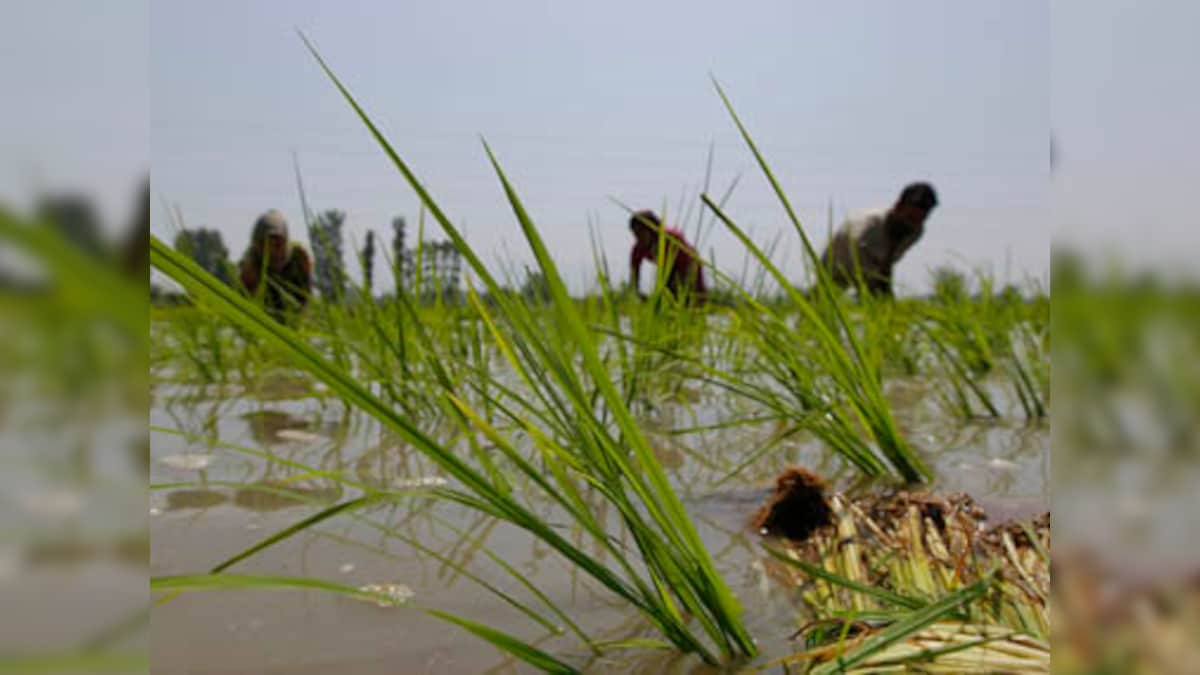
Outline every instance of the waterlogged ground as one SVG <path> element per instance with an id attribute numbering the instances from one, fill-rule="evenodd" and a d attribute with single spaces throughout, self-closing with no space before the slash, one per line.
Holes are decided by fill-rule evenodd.
<path id="1" fill-rule="evenodd" d="M 233 387 L 160 384 L 155 388 L 149 423 L 195 435 L 153 434 L 151 464 L 151 575 L 201 573 L 267 536 L 356 493 L 313 472 L 334 472 L 362 484 L 412 489 L 413 497 L 326 522 L 230 568 L 229 572 L 317 577 L 356 586 L 382 584 L 411 599 L 406 606 L 384 607 L 315 591 L 245 591 L 184 594 L 154 608 L 151 641 L 153 671 L 177 673 L 391 673 L 516 672 L 526 670 L 470 634 L 423 614 L 417 607 L 433 607 L 502 629 L 595 670 L 650 673 L 703 671 L 695 660 L 644 650 L 589 663 L 574 636 L 556 638 L 463 574 L 463 569 L 522 599 L 530 595 L 486 556 L 488 550 L 528 577 L 595 639 L 615 640 L 649 634 L 639 617 L 523 533 L 463 508 L 421 496 L 444 480 L 432 464 L 359 413 L 350 411 L 303 375 L 280 373 L 252 393 Z M 761 539 L 747 524 L 780 468 L 792 462 L 811 467 L 846 489 L 852 477 L 804 432 L 778 440 L 782 428 L 773 422 L 684 433 L 671 433 L 755 416 L 755 409 L 719 390 L 688 389 L 674 400 L 660 401 L 643 419 L 652 443 L 727 582 L 746 608 L 748 627 L 767 659 L 794 651 L 786 640 L 806 618 L 793 593 L 769 576 Z M 996 517 L 1023 516 L 1048 508 L 1049 426 L 1025 424 L 1015 412 L 1001 422 L 956 422 L 938 404 L 929 384 L 900 379 L 888 385 L 900 426 L 938 475 L 936 491 L 968 491 Z M 555 513 L 545 504 L 541 512 L 553 523 Z M 754 455 L 774 441 L 776 445 L 756 460 Z"/>

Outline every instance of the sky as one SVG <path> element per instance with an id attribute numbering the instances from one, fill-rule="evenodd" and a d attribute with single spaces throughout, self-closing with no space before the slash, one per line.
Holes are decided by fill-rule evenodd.
<path id="1" fill-rule="evenodd" d="M 500 3 L 267 2 L 155 2 L 150 10 L 149 137 L 153 184 L 152 230 L 161 237 L 174 236 L 165 205 L 177 206 L 187 226 L 217 227 L 236 257 L 245 246 L 254 218 L 270 207 L 284 210 L 296 235 L 304 232 L 292 156 L 295 152 L 312 208 L 345 210 L 349 239 L 361 248 L 368 227 L 390 242 L 390 220 L 402 214 L 415 229 L 419 202 L 307 52 L 295 30 L 305 32 L 488 264 L 533 260 L 480 143 L 481 134 L 492 145 L 574 290 L 583 290 L 596 278 L 589 233 L 594 229 L 615 275 L 626 277 L 630 235 L 624 205 L 668 211 L 668 221 L 694 234 L 709 150 L 714 150 L 710 192 L 720 195 L 738 178 L 726 210 L 761 243 L 780 236 L 779 255 L 792 279 L 803 277 L 799 240 L 719 99 L 709 76 L 721 81 L 818 247 L 825 242 L 831 207 L 836 220 L 858 209 L 887 206 L 911 180 L 930 180 L 942 198 L 921 241 L 898 266 L 897 283 L 904 292 L 923 292 L 935 266 L 982 267 L 1001 280 L 1047 279 L 1051 232 L 1048 171 L 1050 112 L 1050 12 L 1046 2 L 975 3 L 947 2 L 643 2 L 570 3 L 524 0 Z M 740 274 L 746 251 L 718 224 L 695 243 L 727 273 Z M 431 221 L 427 238 L 442 238 Z"/>
<path id="2" fill-rule="evenodd" d="M 1200 181 L 1200 88 L 1196 86 L 1196 64 L 1200 63 L 1200 44 L 1194 30 L 1200 23 L 1200 3 L 1171 0 L 1130 1 L 1056 0 L 1051 5 L 1053 36 L 1051 47 L 1051 121 L 1061 148 L 1061 164 L 1052 179 L 1051 200 L 1058 241 L 1102 259 L 1116 259 L 1128 267 L 1154 270 L 1171 276 L 1200 279 L 1194 256 L 1200 246 L 1193 192 Z"/>
<path id="3" fill-rule="evenodd" d="M 87 193 L 94 201 L 109 234 L 123 233 L 135 204 L 136 192 L 150 171 L 148 122 L 150 105 L 149 75 L 149 0 L 120 0 L 95 4 L 84 0 L 48 0 L 35 3 L 10 3 L 0 10 L 0 94 L 5 102 L 0 108 L 0 202 L 26 211 L 39 193 L 69 191 Z"/>
<path id="4" fill-rule="evenodd" d="M 798 242 L 712 88 L 709 73 L 720 77 L 817 243 L 823 244 L 829 203 L 839 218 L 848 210 L 887 204 L 906 181 L 921 177 L 935 182 L 943 200 L 924 237 L 897 269 L 901 287 L 919 293 L 931 267 L 946 263 L 989 267 L 999 278 L 1044 277 L 1051 239 L 1157 268 L 1189 270 L 1200 236 L 1190 222 L 1191 190 L 1200 174 L 1200 94 L 1192 83 L 1200 49 L 1190 30 L 1200 22 L 1200 4 L 1157 0 L 1062 0 L 995 4 L 944 2 L 749 3 L 735 10 L 717 3 L 609 3 L 560 9 L 557 3 L 408 3 L 224 2 L 46 0 L 3 13 L 0 30 L 0 203 L 24 207 L 41 191 L 79 190 L 94 197 L 111 232 L 127 223 L 136 184 L 154 168 L 154 233 L 172 236 L 162 203 L 178 205 L 188 224 L 218 227 L 235 253 L 243 247 L 253 217 L 274 206 L 301 222 L 291 158 L 296 151 L 315 207 L 345 209 L 357 241 L 371 227 L 383 234 L 394 214 L 416 220 L 417 202 L 305 51 L 294 29 L 307 31 L 455 221 L 490 259 L 530 259 L 478 142 L 481 133 L 492 143 L 574 284 L 594 277 L 587 235 L 593 222 L 609 259 L 621 274 L 629 242 L 623 212 L 609 197 L 637 207 L 695 206 L 710 143 L 716 145 L 712 187 L 718 193 L 741 175 L 728 211 L 761 241 L 778 235 L 798 277 Z M 718 228 L 698 242 L 725 270 L 740 271 L 744 251 Z M 1045 169 L 1049 129 L 1058 141 L 1060 163 L 1048 178 Z"/>

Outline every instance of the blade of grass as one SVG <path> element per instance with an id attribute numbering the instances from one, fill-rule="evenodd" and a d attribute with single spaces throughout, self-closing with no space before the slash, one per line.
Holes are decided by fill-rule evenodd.
<path id="1" fill-rule="evenodd" d="M 377 602 L 393 602 L 390 598 L 384 595 L 316 578 L 269 575 L 203 574 L 150 577 L 150 592 L 230 591 L 231 590 L 315 590 L 332 593 L 356 599 Z"/>
<path id="2" fill-rule="evenodd" d="M 434 610 L 427 610 L 428 614 L 461 627 L 506 652 L 544 672 L 562 675 L 572 675 L 580 671 L 537 648 L 508 634 L 454 615 Z"/>

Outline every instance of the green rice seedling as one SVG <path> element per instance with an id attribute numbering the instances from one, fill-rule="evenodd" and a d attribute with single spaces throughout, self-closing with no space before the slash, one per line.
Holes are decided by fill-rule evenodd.
<path id="1" fill-rule="evenodd" d="M 725 367 L 715 366 L 697 356 L 670 349 L 668 345 L 654 344 L 627 334 L 609 333 L 637 347 L 659 352 L 669 360 L 687 363 L 695 372 L 699 380 L 735 394 L 771 411 L 771 418 L 792 420 L 798 427 L 811 431 L 838 454 L 869 476 L 883 476 L 888 469 L 861 437 L 861 417 L 840 404 L 844 397 L 839 379 L 830 376 L 828 363 L 822 359 L 820 343 L 811 322 L 794 321 L 787 305 L 766 305 L 734 283 L 732 287 L 741 295 L 741 301 L 728 315 L 732 324 L 726 332 L 746 350 L 736 359 L 724 361 Z M 745 458 L 724 479 L 729 479 L 770 450 L 770 443 Z M 747 244 L 778 275 L 765 254 L 746 240 Z M 718 270 L 713 270 L 718 279 L 728 279 Z M 872 351 L 873 359 L 878 360 L 878 354 Z"/>
<path id="2" fill-rule="evenodd" d="M 928 346 L 923 339 L 918 323 L 912 319 L 915 311 L 912 300 L 900 300 L 892 302 L 874 302 L 869 304 L 869 313 L 872 323 L 876 328 L 871 338 L 879 347 L 884 366 L 888 369 L 888 373 L 903 377 L 915 377 L 921 375 L 927 363 Z"/>
<path id="3" fill-rule="evenodd" d="M 740 316 L 767 348 L 760 351 L 784 366 L 771 374 L 778 385 L 792 392 L 804 405 L 798 408 L 835 452 L 841 453 L 870 475 L 884 474 L 882 462 L 874 455 L 869 443 L 877 447 L 899 477 L 910 482 L 930 479 L 930 472 L 900 433 L 883 393 L 879 352 L 864 345 L 851 326 L 844 307 L 787 198 L 719 84 L 714 81 L 717 91 L 788 215 L 803 244 L 810 270 L 816 274 L 817 288 L 812 296 L 801 293 L 707 194 L 701 199 L 769 272 L 804 319 L 809 340 L 803 339 L 792 323 L 758 303 L 748 304 Z M 814 390 L 812 377 L 815 371 L 835 384 L 825 392 Z M 816 362 L 804 363 L 809 357 Z"/>
<path id="4" fill-rule="evenodd" d="M 995 419 L 1003 415 L 987 383 L 988 378 L 999 375 L 1007 378 L 1026 420 L 1045 418 L 1046 412 L 1045 400 L 1049 381 L 1049 360 L 1044 346 L 1045 338 L 1035 338 L 1035 326 L 1046 324 L 1040 315 L 1045 306 L 1037 299 L 1027 302 L 1020 298 L 995 293 L 991 278 L 979 271 L 977 275 L 979 291 L 972 296 L 963 291 L 940 290 L 934 302 L 923 305 L 919 310 L 922 320 L 919 327 L 926 335 L 943 370 L 944 399 L 950 411 L 963 419 L 976 418 L 983 413 Z M 944 278 L 952 273 L 943 270 L 939 274 Z M 958 288 L 961 282 L 949 285 Z"/>
<path id="5" fill-rule="evenodd" d="M 148 672 L 150 665 L 147 650 L 99 648 L 89 649 L 65 650 L 50 654 L 9 654 L 0 656 L 0 672 L 26 674 L 76 672 L 96 673 L 115 672 Z"/>
<path id="6" fill-rule="evenodd" d="M 155 239 L 153 263 L 190 291 L 198 306 L 161 311 L 154 330 L 181 337 L 155 345 L 157 363 L 181 368 L 178 385 L 200 379 L 244 385 L 247 396 L 266 395 L 281 372 L 304 371 L 321 383 L 320 405 L 364 412 L 393 442 L 373 453 L 422 476 L 432 463 L 454 486 L 423 493 L 479 512 L 477 527 L 437 524 L 463 535 L 445 551 L 393 526 L 372 509 L 406 511 L 387 488 L 359 475 L 262 457 L 297 473 L 283 483 L 256 487 L 301 501 L 312 481 L 336 481 L 337 500 L 313 503 L 314 512 L 201 574 L 161 580 L 162 593 L 221 586 L 296 587 L 305 580 L 239 578 L 235 567 L 299 533 L 312 533 L 335 518 L 354 519 L 436 561 L 448 584 L 465 579 L 485 589 L 530 622 L 526 628 L 579 640 L 594 664 L 607 664 L 607 651 L 666 648 L 726 667 L 746 664 L 756 651 L 733 595 L 720 576 L 675 490 L 694 496 L 690 474 L 667 474 L 662 456 L 686 457 L 717 483 L 732 480 L 798 434 L 812 433 L 826 445 L 835 468 L 919 482 L 930 474 L 898 428 L 884 392 L 884 375 L 935 376 L 960 384 L 972 417 L 985 406 L 950 366 L 955 363 L 981 388 L 983 373 L 973 369 L 978 341 L 992 360 L 991 377 L 1008 376 L 1027 416 L 1048 405 L 1047 323 L 1030 305 L 968 298 L 951 303 L 847 301 L 831 288 L 785 196 L 729 104 L 729 109 L 805 244 L 811 288 L 805 292 L 774 262 L 780 241 L 755 242 L 704 189 L 700 211 L 681 202 L 684 225 L 726 227 L 744 243 L 747 263 L 736 279 L 706 260 L 721 298 L 703 309 L 687 308 L 664 291 L 669 260 L 659 259 L 649 301 L 641 302 L 619 286 L 594 238 L 597 281 L 585 297 L 572 297 L 534 222 L 490 148 L 485 151 L 537 265 L 526 270 L 509 263 L 508 276 L 491 271 L 329 69 L 325 71 L 422 203 L 412 283 L 391 260 L 396 292 L 377 299 L 370 288 L 349 286 L 343 299 L 314 298 L 303 321 L 287 327 L 268 320 L 243 296 L 214 282 Z M 900 556 L 898 545 L 876 558 L 853 540 L 844 545 L 810 605 L 835 620 L 812 648 L 825 650 L 816 667 L 838 654 L 846 668 L 891 668 L 979 654 L 979 648 L 1002 642 L 991 623 L 1037 626 L 1037 614 L 982 618 L 980 597 L 994 600 L 1013 587 L 1000 577 L 956 596 L 984 578 L 976 568 L 948 580 L 944 568 Z M 512 525 L 567 562 L 571 574 L 625 602 L 643 618 L 630 635 L 600 637 L 583 630 L 524 569 L 486 549 L 490 535 Z M 423 607 L 534 667 L 569 671 L 581 662 L 543 650 L 540 642 Z M 437 253 L 425 238 L 425 215 L 469 264 L 462 295 L 423 277 L 425 256 Z M 688 437 L 707 430 L 770 424 L 755 448 L 713 451 Z M 507 579 L 507 590 L 474 568 L 489 564 Z M 846 627 L 848 613 L 870 623 L 870 632 Z M 846 629 L 844 648 L 831 648 L 827 637 Z M 922 612 L 948 598 L 953 611 Z M 215 406 L 207 436 L 216 439 Z"/>
<path id="7" fill-rule="evenodd" d="M 1031 420 L 1047 418 L 1048 413 L 1048 401 L 1050 374 L 1049 357 L 1045 339 L 1033 333 L 1033 329 L 1026 325 L 1016 326 L 1011 355 L 1007 364 L 1010 381 L 1026 418 Z"/>
<path id="8" fill-rule="evenodd" d="M 1116 489 L 1145 500 L 1150 510 L 1136 521 L 1136 539 L 1121 539 L 1131 545 L 1125 552 L 1096 535 L 1056 562 L 1053 617 L 1056 673 L 1169 672 L 1196 663 L 1196 635 L 1200 634 L 1200 576 L 1189 548 L 1176 535 L 1193 531 L 1196 459 L 1200 450 L 1200 291 L 1189 271 L 1166 272 L 1129 269 L 1119 259 L 1095 260 L 1070 251 L 1056 251 L 1052 261 L 1054 395 L 1058 397 L 1054 418 L 1053 458 L 1056 486 L 1095 498 Z M 1096 512 L 1110 522 L 1120 522 L 1121 506 L 1102 501 Z M 1160 573 L 1150 577 L 1127 574 L 1151 556 Z"/>
<path id="9" fill-rule="evenodd" d="M 8 567 L 10 582 L 27 581 L 35 561 L 36 550 L 52 538 L 77 548 L 115 547 L 128 537 L 143 538 L 144 507 L 137 502 L 149 457 L 144 445 L 129 436 L 147 410 L 150 389 L 147 369 L 152 343 L 146 327 L 145 270 L 132 275 L 105 241 L 101 250 L 87 253 L 73 239 L 47 221 L 24 217 L 0 204 L 0 243 L 7 255 L 0 292 L 5 337 L 0 342 L 0 406 L 4 418 L 0 457 L 6 478 L 0 497 L 5 506 L 4 544 L 15 564 Z M 137 649 L 148 627 L 148 613 L 95 607 L 86 621 L 54 625 L 55 639 L 22 640 L 9 638 L 0 660 L 0 673 L 133 672 L 148 670 L 147 652 Z M 106 513 L 107 523 L 66 514 L 66 537 L 59 539 L 56 523 L 22 514 L 20 495 L 64 489 L 84 498 L 85 511 Z M 30 610 L 56 615 L 78 606 L 79 577 L 71 571 L 39 593 Z M 83 575 L 94 574 L 98 568 L 85 558 L 71 567 Z M 122 434 L 106 433 L 114 422 L 127 424 Z M 128 449 L 131 464 L 111 451 Z"/>
<path id="10" fill-rule="evenodd" d="M 96 321 L 99 325 L 116 327 L 139 353 L 149 353 L 149 336 L 144 329 L 146 314 L 140 293 L 141 289 L 103 260 L 99 260 L 79 249 L 46 222 L 27 222 L 0 206 L 0 235 L 9 245 L 27 255 L 53 274 L 53 284 L 46 284 L 46 298 L 67 315 L 86 321 Z"/>
<path id="11" fill-rule="evenodd" d="M 965 419 L 977 417 L 977 403 L 993 418 L 1000 417 L 1001 413 L 982 380 L 993 370 L 997 357 L 993 348 L 995 340 L 989 340 L 985 327 L 997 323 L 990 301 L 990 293 L 985 279 L 977 299 L 971 298 L 967 292 L 965 279 L 959 273 L 948 268 L 935 270 L 935 302 L 925 306 L 924 311 L 926 318 L 920 325 L 933 347 L 937 359 L 943 366 L 945 379 L 950 390 L 951 408 Z"/>
<path id="12" fill-rule="evenodd" d="M 311 360 L 309 366 L 332 387 L 339 390 L 347 398 L 353 397 L 400 435 L 428 453 L 446 470 L 472 489 L 473 494 L 451 493 L 447 497 L 509 520 L 543 538 L 570 559 L 585 567 L 604 584 L 650 611 L 655 601 L 666 600 L 660 594 L 670 587 L 623 581 L 617 573 L 597 564 L 579 549 L 571 545 L 504 491 L 498 491 L 487 479 L 393 413 L 345 374 L 337 371 L 301 341 L 288 329 L 275 323 L 251 305 L 224 288 L 212 285 L 209 277 L 154 239 L 152 251 L 155 266 L 172 276 L 199 297 L 211 303 L 248 329 L 257 331 L 265 340 L 274 340 L 283 348 Z M 689 646 L 694 642 L 693 650 L 703 648 L 681 623 L 683 619 L 664 606 L 657 617 L 666 629 L 677 633 L 670 636 Z M 503 448 L 513 461 L 524 467 L 530 478 L 542 479 L 541 472 L 525 463 L 512 448 L 504 444 Z M 591 527 L 602 542 L 609 542 L 599 524 L 592 522 Z M 609 545 L 609 555 L 622 560 L 626 553 Z M 584 511 L 576 511 L 576 516 L 590 522 Z M 633 573 L 633 568 L 624 564 L 624 573 Z"/>
<path id="13" fill-rule="evenodd" d="M 442 497 L 506 520 L 546 543 L 607 589 L 631 603 L 676 647 L 713 663 L 756 653 L 741 623 L 737 604 L 719 576 L 651 449 L 611 381 L 594 338 L 570 297 L 536 230 L 493 156 L 491 160 L 553 296 L 552 312 L 543 321 L 535 320 L 527 307 L 504 296 L 496 280 L 329 70 L 328 74 L 468 262 L 498 304 L 490 311 L 472 293 L 474 307 L 504 355 L 544 407 L 551 426 L 546 434 L 518 415 L 510 420 L 535 440 L 543 467 L 535 467 L 497 430 L 467 405 L 454 380 L 440 379 L 441 403 L 454 409 L 491 443 L 506 471 L 515 471 L 563 510 L 606 556 L 607 566 L 570 542 L 523 504 L 524 495 L 497 481 L 494 467 L 478 466 L 479 453 L 460 458 L 374 396 L 346 372 L 322 357 L 294 332 L 269 320 L 243 299 L 214 284 L 202 272 L 154 239 L 152 250 L 153 263 L 223 315 L 288 354 L 346 400 L 371 415 L 429 457 L 462 485 L 462 489 L 438 491 Z M 637 547 L 631 550 L 618 547 L 581 490 L 584 486 L 612 507 Z M 542 666 L 540 659 L 497 632 L 478 630 L 460 619 L 459 623 L 514 655 Z M 634 550 L 640 559 L 634 566 Z"/>
<path id="14" fill-rule="evenodd" d="M 195 370 L 195 378 L 187 377 L 206 383 L 226 382 L 227 375 L 222 355 L 221 338 L 217 323 L 202 321 L 193 321 L 177 319 L 168 323 L 174 329 L 172 337 L 176 340 L 175 352 Z"/>
<path id="15" fill-rule="evenodd" d="M 972 419 L 979 416 L 977 402 L 994 419 L 1002 416 L 986 386 L 977 375 L 973 374 L 967 360 L 962 357 L 962 353 L 949 344 L 944 334 L 941 334 L 921 323 L 919 327 L 932 346 L 937 360 L 943 367 L 943 377 L 947 392 L 942 394 L 948 408 L 963 419 Z"/>

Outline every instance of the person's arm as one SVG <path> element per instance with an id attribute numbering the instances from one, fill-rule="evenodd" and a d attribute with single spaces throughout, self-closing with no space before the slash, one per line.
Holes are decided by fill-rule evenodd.
<path id="1" fill-rule="evenodd" d="M 298 256 L 298 260 L 302 271 L 299 297 L 298 300 L 301 307 L 304 307 L 312 295 L 313 280 L 312 267 L 312 260 L 307 251 L 304 247 L 297 246 L 294 251 L 294 255 Z"/>
<path id="2" fill-rule="evenodd" d="M 846 258 L 851 256 L 846 255 L 849 245 L 848 236 L 846 232 L 847 225 L 843 224 L 832 236 L 821 256 L 821 264 L 828 273 L 831 282 L 836 289 L 844 289 L 852 280 L 853 272 L 846 269 Z M 820 285 L 819 279 L 812 289 L 818 289 Z"/>
<path id="3" fill-rule="evenodd" d="M 254 295 L 258 286 L 260 270 L 259 265 L 254 256 L 247 255 L 243 257 L 241 264 L 241 280 L 244 288 L 249 294 Z"/>
<path id="4" fill-rule="evenodd" d="M 704 277 L 702 267 L 697 270 L 697 276 L 694 293 L 697 304 L 702 306 L 707 304 L 709 299 L 708 294 L 708 289 Z"/>
<path id="5" fill-rule="evenodd" d="M 631 250 L 630 267 L 630 280 L 634 293 L 640 298 L 644 299 L 645 297 L 640 291 L 640 271 L 642 261 L 638 247 L 636 246 Z"/>
<path id="6" fill-rule="evenodd" d="M 868 289 L 874 295 L 890 299 L 894 299 L 893 285 L 893 265 L 884 263 L 878 271 L 868 281 Z"/>
<path id="7" fill-rule="evenodd" d="M 898 221 L 888 221 L 887 226 L 887 235 L 888 242 L 885 262 L 890 266 L 895 264 L 915 243 L 923 233 L 923 227 L 911 228 L 906 226 Z"/>

